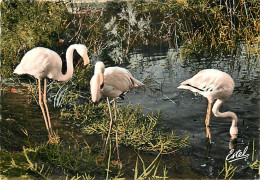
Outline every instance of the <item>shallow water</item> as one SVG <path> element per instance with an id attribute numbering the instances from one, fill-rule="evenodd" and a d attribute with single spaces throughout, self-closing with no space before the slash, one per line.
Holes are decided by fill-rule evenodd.
<path id="1" fill-rule="evenodd" d="M 189 147 L 181 149 L 176 155 L 164 155 L 161 161 L 161 170 L 165 164 L 168 170 L 168 176 L 172 178 L 217 178 L 218 172 L 222 169 L 230 149 L 234 147 L 235 151 L 247 149 L 246 153 L 250 156 L 246 159 L 238 160 L 233 163 L 238 166 L 234 178 L 257 178 L 257 172 L 250 169 L 248 164 L 252 163 L 253 145 L 253 141 L 255 141 L 255 146 L 254 159 L 259 159 L 259 123 L 260 117 L 259 112 L 260 96 L 259 92 L 260 86 L 259 82 L 260 68 L 260 64 L 259 59 L 253 58 L 248 60 L 246 56 L 241 55 L 236 57 L 220 58 L 210 58 L 182 60 L 177 52 L 171 49 L 164 52 L 141 52 L 130 54 L 130 65 L 127 67 L 137 79 L 144 80 L 147 84 L 144 90 L 135 89 L 127 94 L 125 98 L 133 105 L 140 104 L 144 106 L 144 112 L 149 113 L 153 111 L 162 110 L 162 116 L 165 124 L 169 130 L 176 130 L 176 134 L 182 136 L 189 135 Z M 1 148 L 11 151 L 21 151 L 23 145 L 27 146 L 29 141 L 35 143 L 43 143 L 47 141 L 47 132 L 45 128 L 40 109 L 26 88 L 20 86 L 14 83 L 6 82 L 1 91 L 1 102 L 2 106 L 1 113 L 5 120 L 1 131 Z M 205 136 L 205 124 L 204 124 L 207 102 L 205 98 L 200 96 L 196 96 L 190 92 L 177 89 L 179 83 L 191 77 L 200 70 L 207 68 L 214 68 L 222 70 L 230 74 L 234 79 L 236 86 L 233 94 L 227 102 L 221 107 L 220 111 L 232 111 L 236 113 L 238 117 L 238 124 L 239 132 L 237 143 L 230 143 L 230 139 L 229 130 L 231 123 L 230 119 L 217 118 L 211 115 L 210 129 L 212 137 L 212 143 L 210 146 Z M 87 139 L 91 144 L 91 139 L 82 134 L 80 124 L 74 124 L 66 120 L 60 120 L 59 116 L 60 112 L 58 108 L 53 108 L 50 104 L 49 107 L 54 129 L 58 131 L 63 140 L 70 139 L 71 135 L 76 135 L 79 141 Z M 124 162 L 124 175 L 130 178 L 133 173 L 136 161 L 136 153 L 130 149 L 120 146 L 121 156 Z M 143 153 L 145 162 L 153 159 L 155 156 Z M 12 88 L 16 89 L 13 93 L 9 92 Z"/>
<path id="2" fill-rule="evenodd" d="M 171 49 L 167 52 L 155 53 L 153 52 L 149 54 L 137 53 L 131 55 L 131 63 L 128 67 L 138 80 L 150 79 L 151 84 L 141 94 L 134 91 L 128 93 L 127 98 L 132 104 L 142 104 L 147 112 L 162 110 L 163 114 L 163 118 L 168 128 L 172 130 L 176 130 L 176 134 L 183 136 L 187 134 L 190 136 L 189 142 L 190 144 L 189 148 L 183 149 L 181 153 L 190 157 L 192 169 L 204 176 L 210 178 L 217 177 L 218 173 L 223 167 L 226 157 L 231 149 L 239 150 L 243 151 L 248 146 L 246 153 L 250 156 L 246 159 L 234 161 L 234 164 L 238 166 L 234 178 L 257 178 L 257 173 L 253 172 L 249 167 L 250 161 L 252 164 L 253 144 L 255 140 L 254 155 L 257 160 L 259 152 L 259 133 L 260 129 L 259 125 L 260 115 L 259 111 L 260 99 L 260 85 L 259 81 L 260 71 L 260 59 L 255 57 L 250 59 L 242 54 L 236 57 L 216 58 L 210 58 L 182 60 L 176 51 Z M 207 104 L 207 99 L 201 96 L 197 96 L 188 91 L 184 91 L 177 89 L 178 85 L 183 81 L 194 76 L 199 70 L 210 68 L 222 70 L 226 72 L 232 76 L 235 82 L 235 89 L 229 100 L 220 108 L 220 112 L 231 111 L 235 112 L 238 117 L 238 124 L 239 134 L 236 144 L 230 141 L 229 129 L 231 125 L 231 120 L 224 118 L 218 118 L 211 114 L 210 129 L 213 144 L 209 145 L 205 135 L 205 119 Z"/>
<path id="3" fill-rule="evenodd" d="M 2 85 L 1 92 L 1 125 L 1 148 L 6 150 L 12 152 L 22 151 L 23 146 L 35 145 L 36 146 L 47 142 L 48 138 L 47 131 L 45 127 L 44 121 L 41 110 L 39 106 L 36 101 L 30 93 L 31 89 L 28 84 L 20 84 L 12 80 L 5 80 Z M 49 110 L 53 129 L 58 135 L 62 137 L 62 140 L 73 139 L 72 136 L 77 135 L 77 139 L 85 139 L 84 134 L 80 133 L 81 132 L 80 125 L 65 119 L 60 118 L 60 108 L 53 108 L 52 104 L 49 101 L 48 106 Z"/>

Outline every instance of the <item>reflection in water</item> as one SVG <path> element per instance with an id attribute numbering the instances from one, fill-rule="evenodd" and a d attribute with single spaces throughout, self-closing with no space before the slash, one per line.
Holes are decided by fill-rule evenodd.
<path id="1" fill-rule="evenodd" d="M 245 146 L 252 145 L 253 140 L 259 141 L 259 121 L 260 117 L 259 113 L 260 91 L 260 83 L 259 79 L 260 73 L 260 66 L 259 57 L 252 57 L 248 58 L 242 51 L 239 56 L 221 58 L 223 57 L 181 60 L 179 53 L 171 49 L 167 52 L 159 53 L 154 52 L 145 54 L 139 53 L 131 55 L 129 69 L 137 78 L 145 81 L 149 80 L 148 88 L 142 93 L 133 94 L 134 92 L 128 93 L 127 98 L 131 99 L 131 104 L 143 104 L 145 112 L 162 110 L 162 115 L 168 128 L 176 131 L 176 133 L 183 136 L 189 133 L 190 149 L 186 152 L 191 158 L 192 162 L 192 167 L 199 172 L 208 175 L 210 170 L 207 167 L 214 167 L 211 177 L 216 177 L 219 169 L 222 169 L 226 156 L 231 148 L 244 149 Z M 235 90 L 227 102 L 221 107 L 221 111 L 232 111 L 236 113 L 238 117 L 238 126 L 239 132 L 237 142 L 230 140 L 229 130 L 231 121 L 226 118 L 217 118 L 212 115 L 211 127 L 206 129 L 206 135 L 212 136 L 210 147 L 204 139 L 205 135 L 204 122 L 206 105 L 207 105 L 206 99 L 192 94 L 188 92 L 182 92 L 177 89 L 179 83 L 191 77 L 201 70 L 208 68 L 218 69 L 231 75 L 235 82 Z M 248 170 L 249 159 L 240 161 L 238 177 L 253 177 Z M 259 143 L 257 143 L 255 149 L 259 149 Z M 133 100 L 132 96 L 136 96 Z"/>
<path id="2" fill-rule="evenodd" d="M 237 143 L 237 139 L 234 139 L 230 138 L 229 145 L 229 149 L 232 150 L 230 149 L 235 149 Z"/>
<path id="3" fill-rule="evenodd" d="M 209 126 L 206 126 L 206 137 L 208 138 L 210 145 L 212 143 L 211 138 L 211 134 Z"/>

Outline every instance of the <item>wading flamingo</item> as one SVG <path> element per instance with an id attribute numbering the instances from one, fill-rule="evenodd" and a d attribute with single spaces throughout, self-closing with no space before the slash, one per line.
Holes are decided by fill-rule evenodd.
<path id="1" fill-rule="evenodd" d="M 233 139 L 237 138 L 238 131 L 237 124 L 237 117 L 235 113 L 229 111 L 223 113 L 219 112 L 219 109 L 224 102 L 230 97 L 234 89 L 235 84 L 231 76 L 226 73 L 219 70 L 213 69 L 204 69 L 206 70 L 202 70 L 192 77 L 192 78 L 185 81 L 180 84 L 179 89 L 186 89 L 191 91 L 195 93 L 199 93 L 200 94 L 208 99 L 208 105 L 206 117 L 205 121 L 206 127 L 206 133 L 211 143 L 211 135 L 209 129 L 210 120 L 210 116 L 212 104 L 215 99 L 217 99 L 212 109 L 213 114 L 217 117 L 230 117 L 232 120 L 232 124 L 230 128 L 230 131 L 231 139 Z"/>
<path id="2" fill-rule="evenodd" d="M 46 83 L 47 85 L 46 78 L 47 78 L 59 81 L 63 81 L 65 82 L 71 79 L 73 74 L 73 53 L 75 49 L 81 57 L 83 57 L 85 67 L 89 63 L 89 59 L 87 53 L 87 49 L 85 45 L 79 44 L 70 45 L 66 52 L 67 71 L 65 75 L 62 74 L 62 61 L 60 56 L 54 51 L 47 48 L 41 47 L 36 47 L 27 52 L 23 57 L 20 63 L 13 72 L 19 75 L 24 74 L 28 74 L 38 79 L 39 103 L 45 122 L 46 128 L 48 132 L 49 142 L 52 143 L 56 140 L 59 140 L 59 137 L 55 135 L 53 131 L 52 132 L 51 122 L 47 105 L 46 96 Z M 42 103 L 41 80 L 44 79 L 43 103 Z M 44 103 L 45 111 L 43 105 Z M 45 112 L 46 109 L 46 114 Z"/>
<path id="3" fill-rule="evenodd" d="M 113 98 L 114 104 L 114 113 L 116 125 L 116 139 L 117 157 L 119 162 L 120 162 L 118 145 L 117 128 L 116 107 L 116 98 L 128 91 L 134 87 L 139 87 L 145 85 L 133 77 L 129 71 L 123 68 L 119 67 L 111 67 L 105 68 L 105 66 L 102 61 L 98 61 L 95 65 L 95 68 L 93 77 L 92 77 L 90 82 L 91 90 L 92 101 L 94 102 L 98 102 L 101 98 L 102 96 L 107 97 L 107 103 L 110 115 L 110 124 L 108 133 L 104 150 L 104 156 L 105 156 L 107 144 L 109 139 L 113 121 L 112 116 L 109 100 L 109 98 Z"/>

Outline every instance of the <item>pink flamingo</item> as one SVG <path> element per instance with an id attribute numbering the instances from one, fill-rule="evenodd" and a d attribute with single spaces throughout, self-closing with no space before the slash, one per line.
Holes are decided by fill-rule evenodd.
<path id="1" fill-rule="evenodd" d="M 219 70 L 213 69 L 204 69 L 206 70 L 202 70 L 195 75 L 191 78 L 185 81 L 180 84 L 179 89 L 186 89 L 191 91 L 195 93 L 199 93 L 200 94 L 208 99 L 208 105 L 206 117 L 205 121 L 206 127 L 206 133 L 211 143 L 211 135 L 209 129 L 210 120 L 210 116 L 212 104 L 215 99 L 217 99 L 212 109 L 213 114 L 217 117 L 230 117 L 232 120 L 232 124 L 230 128 L 230 131 L 231 139 L 233 139 L 237 138 L 238 131 L 237 124 L 237 117 L 235 113 L 229 111 L 223 113 L 219 112 L 219 109 L 224 102 L 230 97 L 233 92 L 235 84 L 231 76 L 226 73 Z"/>
<path id="2" fill-rule="evenodd" d="M 89 59 L 87 53 L 87 49 L 85 45 L 79 44 L 74 44 L 70 45 L 66 52 L 67 71 L 65 75 L 62 74 L 62 62 L 61 58 L 57 53 L 52 50 L 42 47 L 37 47 L 32 49 L 26 53 L 19 64 L 14 71 L 14 73 L 19 75 L 24 74 L 28 74 L 38 79 L 39 103 L 45 122 L 46 128 L 48 132 L 49 142 L 52 143 L 56 140 L 59 140 L 59 137 L 55 135 L 55 134 L 52 130 L 49 112 L 47 105 L 46 96 L 46 83 L 47 85 L 46 78 L 47 78 L 59 81 L 63 81 L 65 82 L 71 79 L 73 74 L 73 53 L 75 49 L 81 57 L 83 57 L 85 67 L 89 63 Z M 43 102 L 42 101 L 41 83 L 41 79 L 44 79 Z M 46 110 L 46 114 L 43 105 L 44 102 L 44 104 Z"/>
<path id="3" fill-rule="evenodd" d="M 115 99 L 124 93 L 128 91 L 134 87 L 139 87 L 145 85 L 133 77 L 129 71 L 123 68 L 119 67 L 111 67 L 105 68 L 105 66 L 102 61 L 98 61 L 95 65 L 95 68 L 93 77 L 92 77 L 90 82 L 91 90 L 92 101 L 94 102 L 98 102 L 101 98 L 102 96 L 107 97 L 107 103 L 110 115 L 110 125 L 107 138 L 106 141 L 104 153 L 106 153 L 106 149 L 112 126 L 113 118 L 112 120 L 112 115 L 110 107 L 109 98 L 113 98 L 114 104 L 114 111 L 116 126 L 117 126 L 116 109 L 116 103 Z M 117 128 L 116 129 L 116 144 L 118 160 L 120 163 L 118 144 L 117 132 Z"/>

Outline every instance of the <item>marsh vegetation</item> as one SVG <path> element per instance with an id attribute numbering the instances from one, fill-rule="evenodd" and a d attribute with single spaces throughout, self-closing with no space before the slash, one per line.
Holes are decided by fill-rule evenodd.
<path id="1" fill-rule="evenodd" d="M 170 129 L 161 111 L 152 106 L 152 111 L 147 111 L 146 104 L 149 98 L 157 102 L 158 94 L 163 95 L 163 102 L 173 102 L 180 110 L 174 113 L 179 120 L 183 112 L 174 98 L 162 90 L 164 85 L 170 90 L 174 84 L 168 85 L 157 82 L 162 73 L 166 82 L 174 76 L 180 80 L 185 78 L 185 73 L 176 68 L 189 68 L 192 72 L 202 67 L 207 67 L 216 62 L 218 68 L 228 69 L 231 73 L 239 74 L 239 88 L 236 93 L 244 96 L 250 89 L 252 102 L 246 101 L 255 108 L 259 99 L 259 84 L 256 80 L 259 76 L 259 24 L 259 9 L 257 0 L 243 1 L 227 1 L 173 0 L 157 1 L 109 2 L 102 4 L 78 4 L 77 13 L 69 13 L 67 7 L 72 5 L 64 2 L 8 1 L 3 0 L 1 4 L 1 76 L 5 80 L 1 91 L 4 95 L 1 101 L 3 110 L 1 122 L 1 177 L 5 178 L 16 177 L 34 179 L 40 178 L 47 179 L 108 179 L 125 178 L 142 179 L 193 178 L 210 177 L 231 178 L 236 172 L 237 166 L 223 162 L 218 174 L 204 175 L 192 169 L 191 160 L 185 152 L 193 138 L 189 133 L 181 133 L 178 124 Z M 92 65 L 98 60 L 104 61 L 107 66 L 112 65 L 128 66 L 138 73 L 147 87 L 134 91 L 134 95 L 139 95 L 139 100 L 143 100 L 143 105 L 139 105 L 134 98 L 124 100 L 117 109 L 118 119 L 119 142 L 123 161 L 122 168 L 112 163 L 116 156 L 115 149 L 114 130 L 112 131 L 109 152 L 103 160 L 100 156 L 109 125 L 109 114 L 104 100 L 95 106 L 90 100 L 89 81 L 93 74 L 93 65 L 82 71 L 82 62 L 76 54 L 74 63 L 75 71 L 72 80 L 65 83 L 53 82 L 48 86 L 48 101 L 54 106 L 51 110 L 51 115 L 54 120 L 54 127 L 61 138 L 61 142 L 53 145 L 46 144 L 47 138 L 42 118 L 37 105 L 37 85 L 31 82 L 31 77 L 25 76 L 19 77 L 13 76 L 12 72 L 26 52 L 36 46 L 42 46 L 55 50 L 64 60 L 67 47 L 74 43 L 81 43 L 87 46 Z M 159 53 L 151 61 L 145 60 L 149 53 L 145 53 L 147 49 L 154 51 L 159 48 L 163 53 L 167 52 L 166 61 L 161 62 L 160 58 L 166 56 Z M 252 177 L 259 173 L 259 162 L 256 155 L 250 161 L 250 169 L 254 172 L 246 177 Z M 150 62 L 157 68 L 156 74 L 151 75 L 144 71 L 152 66 Z M 215 61 L 216 57 L 224 58 L 229 57 L 230 64 L 225 61 Z M 245 57 L 242 62 L 234 58 L 242 52 Z M 248 68 L 247 73 L 240 75 L 240 71 L 245 72 L 244 66 Z M 250 76 L 251 83 L 243 80 Z M 10 92 L 11 87 L 15 89 L 15 93 Z M 254 152 L 258 147 L 254 148 L 250 151 Z M 137 58 L 143 52 L 141 59 Z M 256 120 L 260 117 L 254 114 Z M 174 59 L 181 59 L 177 63 Z M 66 66 L 62 71 L 66 73 Z M 158 75 L 158 79 L 152 77 Z M 190 107 L 195 108 L 193 103 Z M 133 58 L 138 60 L 133 62 Z"/>

